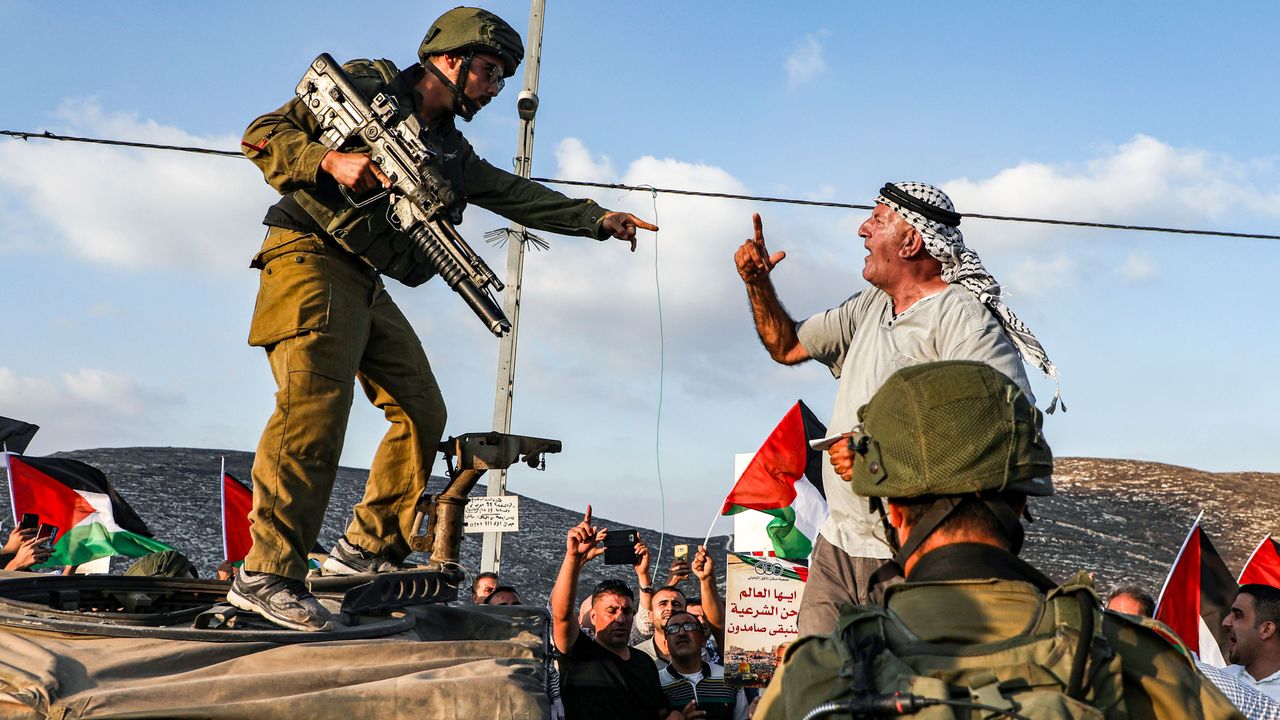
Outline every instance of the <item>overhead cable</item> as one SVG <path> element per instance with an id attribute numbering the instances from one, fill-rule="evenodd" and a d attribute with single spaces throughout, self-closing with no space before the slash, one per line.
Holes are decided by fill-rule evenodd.
<path id="1" fill-rule="evenodd" d="M 710 198 L 847 209 L 872 210 L 874 205 L 703 191 L 672 188 L 658 188 L 648 185 L 632 185 L 536 177 L 530 179 L 543 183 L 649 193 L 658 193 Z M 966 212 L 961 217 L 988 220 L 1090 228 L 1251 239 L 1280 240 L 1280 235 L 1196 229 L 1041 218 Z M 87 143 L 147 149 L 177 151 L 227 157 L 244 158 L 240 152 L 199 147 L 157 144 L 61 135 L 45 132 L 31 132 L 0 130 L 0 134 L 24 140 L 37 139 Z"/>

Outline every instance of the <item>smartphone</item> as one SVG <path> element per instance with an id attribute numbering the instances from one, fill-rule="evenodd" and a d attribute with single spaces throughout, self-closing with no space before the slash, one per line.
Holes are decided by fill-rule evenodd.
<path id="1" fill-rule="evenodd" d="M 19 530 L 36 529 L 39 524 L 39 516 L 35 513 L 24 513 L 21 518 L 18 528 Z"/>
<path id="2" fill-rule="evenodd" d="M 638 541 L 638 535 L 636 530 L 620 530 L 618 531 L 610 531 L 604 542 L 605 546 L 604 561 L 605 565 L 635 565 L 638 560 L 635 551 L 635 545 Z"/>
<path id="3" fill-rule="evenodd" d="M 59 527 L 42 523 L 39 526 L 36 538 L 39 545 L 51 549 L 59 532 Z"/>
<path id="4" fill-rule="evenodd" d="M 687 560 L 689 556 L 689 546 L 686 544 L 676 544 L 673 549 L 674 558 L 677 560 Z"/>

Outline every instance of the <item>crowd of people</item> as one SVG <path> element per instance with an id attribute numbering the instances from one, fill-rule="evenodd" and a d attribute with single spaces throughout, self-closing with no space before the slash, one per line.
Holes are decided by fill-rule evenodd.
<path id="1" fill-rule="evenodd" d="M 1093 706 L 1108 717 L 1280 718 L 1280 587 L 1242 585 L 1226 620 L 1228 668 L 1188 662 L 1177 638 L 1152 618 L 1155 602 L 1147 590 L 1132 585 L 1114 588 L 1103 605 L 1087 572 L 1060 586 L 1018 557 L 1023 538 L 1022 518 L 1036 498 L 1052 494 L 1052 456 L 1041 430 L 1041 415 L 1012 381 L 984 363 L 944 361 L 895 373 L 860 412 L 861 432 L 849 440 L 856 457 L 847 473 L 857 494 L 879 499 L 896 551 L 872 576 L 869 601 L 841 608 L 834 633 L 805 633 L 788 647 L 776 675 L 760 696 L 727 685 L 718 658 L 725 650 L 723 602 L 715 587 L 712 557 L 701 547 L 689 565 L 700 586 L 699 610 L 679 586 L 650 587 L 648 547 L 637 542 L 634 587 L 621 577 L 601 582 L 578 604 L 582 566 L 603 554 L 609 531 L 595 523 L 590 510 L 566 535 L 565 554 L 551 596 L 552 637 L 559 661 L 554 706 L 568 718 L 799 718 L 823 704 L 883 701 L 931 703 L 948 698 L 928 694 L 902 676 L 946 668 L 950 682 L 978 677 L 991 686 L 973 698 L 1003 698 L 1030 717 L 1057 717 L 1046 707 Z M 857 668 L 862 661 L 867 669 L 860 695 Z M 891 655 L 903 664 L 877 662 L 877 655 Z M 885 693 L 892 689 L 913 688 L 901 697 Z M 971 648 L 966 660 L 955 655 L 961 646 Z M 1049 672 L 1027 675 L 1037 665 Z"/>
<path id="2" fill-rule="evenodd" d="M 813 547 L 793 641 L 763 693 L 736 688 L 725 681 L 726 611 L 715 578 L 716 559 L 703 547 L 671 564 L 668 585 L 654 588 L 649 547 L 637 538 L 632 578 L 609 578 L 580 598 L 582 567 L 604 553 L 609 532 L 587 512 L 565 535 L 565 552 L 548 602 L 554 662 L 546 675 L 554 713 L 567 719 L 675 720 L 813 717 L 813 713 L 911 712 L 934 705 L 1019 717 L 1280 718 L 1280 588 L 1244 584 L 1225 619 L 1228 668 L 1192 663 L 1167 628 L 1151 620 L 1154 600 L 1140 587 L 1117 588 L 1103 606 L 1085 573 L 1060 585 L 1020 558 L 1024 519 L 1038 498 L 1053 494 L 1053 460 L 1023 363 L 1056 380 L 1057 370 L 1033 332 L 1005 303 L 1000 286 L 959 231 L 962 216 L 942 189 L 919 182 L 885 183 L 857 234 L 866 253 L 860 275 L 869 287 L 825 311 L 797 321 L 785 308 L 770 278 L 787 253 L 766 247 L 762 218 L 734 256 L 761 343 L 774 361 L 788 366 L 816 360 L 839 380 L 828 428 L 844 434 L 828 448 L 821 481 L 830 512 Z M 327 575 L 405 570 L 415 516 L 445 425 L 444 401 L 420 341 L 385 289 L 383 275 L 415 287 L 440 271 L 406 234 L 385 193 L 353 206 L 348 195 L 388 189 L 394 182 L 358 143 L 326 147 L 320 121 L 296 98 L 251 122 L 241 147 L 282 198 L 265 213 L 266 238 L 251 263 L 262 275 L 248 342 L 262 348 L 280 391 L 255 457 L 251 550 L 242 568 L 219 567 L 229 603 L 284 627 L 313 632 L 333 629 L 334 619 L 303 582 L 333 485 L 356 383 L 391 422 L 349 526 L 322 562 Z M 391 97 L 432 151 L 443 195 L 437 211 L 457 223 L 469 201 L 535 229 L 636 244 L 637 230 L 658 228 L 628 213 L 610 211 L 494 167 L 476 154 L 454 121 L 469 120 L 498 94 L 524 58 L 521 38 L 502 18 L 477 8 L 455 8 L 432 24 L 418 51 L 419 62 L 402 71 L 387 61 L 354 61 L 343 67 L 359 91 Z M 26 570 L 50 557 L 31 531 L 14 531 L 0 554 L 4 570 Z M 521 605 L 520 589 L 482 572 L 470 586 L 475 605 Z M 195 574 L 186 558 L 169 555 L 139 560 L 138 574 Z"/>

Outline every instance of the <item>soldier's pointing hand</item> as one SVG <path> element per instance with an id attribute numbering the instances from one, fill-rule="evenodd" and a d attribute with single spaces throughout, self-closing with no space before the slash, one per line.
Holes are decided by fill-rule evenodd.
<path id="1" fill-rule="evenodd" d="M 642 220 L 629 213 L 621 212 L 610 212 L 601 218 L 601 226 L 613 237 L 630 243 L 632 252 L 636 251 L 636 235 L 637 229 L 643 229 L 651 231 L 659 231 L 657 226 Z"/>
<path id="2" fill-rule="evenodd" d="M 765 244 L 761 216 L 757 213 L 753 215 L 754 237 L 748 239 L 740 246 L 735 255 L 735 260 L 738 271 L 744 282 L 751 285 L 764 283 L 768 281 L 768 277 L 774 267 L 785 258 L 785 251 L 780 251 L 770 254 Z"/>

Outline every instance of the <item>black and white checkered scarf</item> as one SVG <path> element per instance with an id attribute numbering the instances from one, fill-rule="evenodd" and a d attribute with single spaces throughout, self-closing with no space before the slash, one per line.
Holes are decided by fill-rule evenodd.
<path id="1" fill-rule="evenodd" d="M 1037 367 L 1051 379 L 1057 380 L 1057 369 L 1031 330 L 1007 307 L 1001 296 L 1001 286 L 985 268 L 976 252 L 966 247 L 962 233 L 958 228 L 959 217 L 950 198 L 939 188 L 919 182 L 896 182 L 887 187 L 876 199 L 877 204 L 885 204 L 904 218 L 923 235 L 924 244 L 929 253 L 942 264 L 942 279 L 946 282 L 960 285 L 973 294 L 993 312 L 1024 359 Z M 923 209 L 936 217 L 931 218 L 885 195 L 893 188 L 940 212 Z M 945 222 L 935 218 L 939 215 L 955 215 L 954 222 Z M 1056 393 L 1049 412 L 1055 410 L 1060 398 Z"/>

